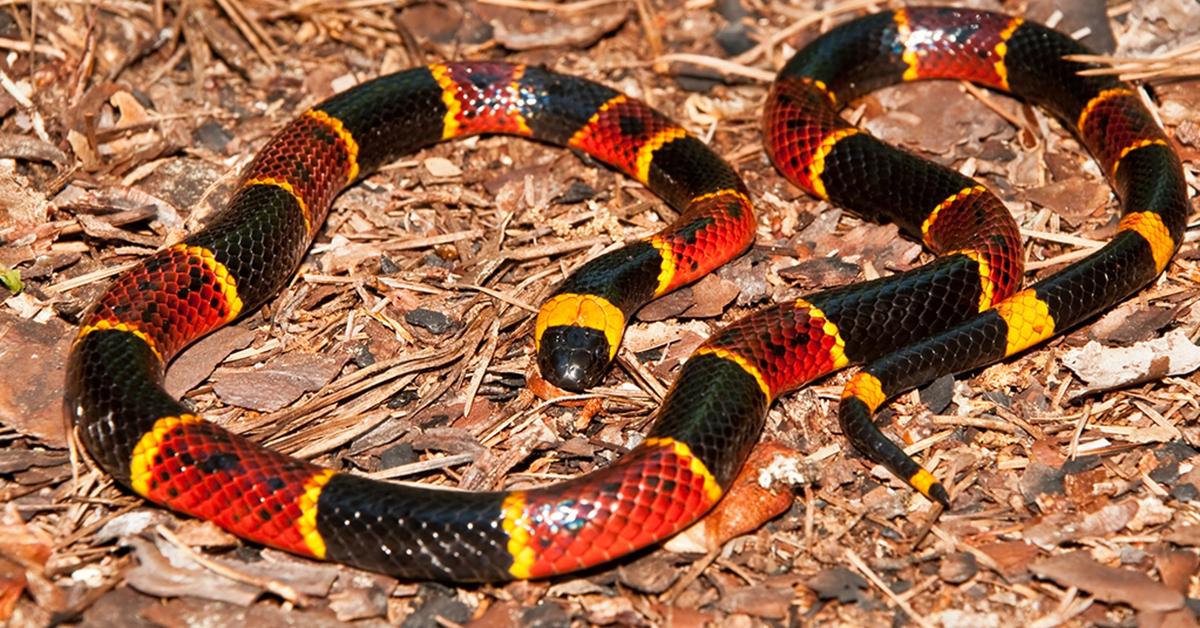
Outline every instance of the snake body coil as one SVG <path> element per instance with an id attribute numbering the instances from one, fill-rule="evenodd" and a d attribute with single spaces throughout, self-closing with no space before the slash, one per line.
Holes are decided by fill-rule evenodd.
<path id="1" fill-rule="evenodd" d="M 876 429 L 869 416 L 889 397 L 934 376 L 974 368 L 1023 350 L 1120 301 L 1162 272 L 1181 240 L 1188 201 L 1179 159 L 1132 88 L 1111 78 L 1077 76 L 1087 66 L 1061 59 L 1084 48 L 1055 31 L 1008 16 L 978 11 L 914 8 L 871 15 L 835 28 L 796 55 L 781 72 L 766 105 L 764 128 L 768 153 L 782 173 L 814 195 L 893 222 L 943 256 L 915 271 L 775 305 L 729 326 L 709 340 L 687 361 L 644 442 L 613 465 L 564 483 L 528 491 L 461 493 L 394 485 L 322 468 L 263 448 L 193 415 L 160 387 L 165 365 L 188 343 L 265 302 L 290 279 L 338 191 L 390 160 L 441 140 L 483 132 L 525 136 L 585 151 L 645 184 L 681 213 L 664 232 L 594 260 L 567 279 L 540 310 L 535 334 L 540 364 L 552 381 L 575 390 L 596 382 L 613 356 L 628 318 L 647 301 L 703 275 L 749 247 L 756 226 L 747 192 L 735 172 L 700 142 L 643 103 L 592 82 L 531 67 L 490 62 L 441 64 L 409 70 L 362 84 L 307 111 L 276 135 L 249 166 L 228 207 L 198 232 L 118 277 L 85 318 L 70 357 L 66 408 L 92 458 L 122 483 L 154 502 L 216 523 L 243 538 L 302 554 L 408 577 L 468 581 L 539 577 L 593 566 L 657 542 L 697 520 L 720 499 L 760 434 L 767 408 L 782 393 L 849 363 L 868 363 L 846 388 L 839 417 L 853 444 L 933 499 L 949 503 L 944 488 Z M 838 108 L 873 88 L 921 78 L 958 78 L 1014 93 L 1045 107 L 1074 130 L 1110 177 L 1126 211 L 1113 241 L 1089 258 L 1020 292 L 1021 256 L 1018 228 L 999 202 L 974 181 L 884 145 L 837 117 Z"/>

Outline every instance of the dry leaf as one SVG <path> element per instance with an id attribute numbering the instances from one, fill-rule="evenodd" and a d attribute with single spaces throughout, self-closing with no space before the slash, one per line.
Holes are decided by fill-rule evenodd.
<path id="1" fill-rule="evenodd" d="M 1135 344 L 1129 347 L 1107 348 L 1092 340 L 1082 348 L 1069 351 L 1063 356 L 1063 363 L 1089 385 L 1084 394 L 1159 379 L 1166 376 L 1184 375 L 1200 368 L 1200 347 L 1192 343 L 1182 330 L 1174 330 L 1160 338 Z"/>
<path id="2" fill-rule="evenodd" d="M 1053 580 L 1064 586 L 1078 587 L 1104 601 L 1125 603 L 1141 611 L 1169 611 L 1181 608 L 1185 600 L 1183 595 L 1138 571 L 1108 567 L 1095 561 L 1084 552 L 1078 551 L 1037 561 L 1029 567 L 1039 577 Z"/>

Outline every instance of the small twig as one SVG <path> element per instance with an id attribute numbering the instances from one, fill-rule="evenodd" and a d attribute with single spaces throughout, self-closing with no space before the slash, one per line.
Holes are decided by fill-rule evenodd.
<path id="1" fill-rule="evenodd" d="M 765 83 L 772 81 L 775 77 L 775 73 L 727 60 L 706 55 L 687 53 L 670 53 L 656 57 L 652 63 L 656 64 L 674 62 L 686 63 L 698 66 L 711 68 L 727 75 L 741 76 Z"/>
<path id="2" fill-rule="evenodd" d="M 1051 242 L 1095 249 L 1103 247 L 1107 242 L 1065 234 L 1024 228 L 1019 231 L 1023 237 L 1034 238 Z"/>
<path id="3" fill-rule="evenodd" d="M 476 453 L 460 453 L 397 466 L 371 473 L 364 476 L 372 479 L 383 480 L 410 476 L 450 467 L 465 463 L 471 462 L 478 457 Z"/>
<path id="4" fill-rule="evenodd" d="M 958 426 L 971 427 L 1013 434 L 1019 431 L 1017 427 L 1009 423 L 997 420 L 978 417 L 964 417 L 948 415 L 934 415 L 930 418 L 933 424 L 938 425 Z"/>
<path id="5" fill-rule="evenodd" d="M 137 266 L 140 262 L 129 262 L 120 265 L 104 268 L 69 279 L 46 287 L 47 291 L 60 294 L 124 272 Z"/>
<path id="6" fill-rule="evenodd" d="M 66 54 L 60 50 L 51 46 L 43 44 L 31 43 L 23 41 L 0 37 L 0 48 L 13 50 L 21 52 L 32 52 L 44 55 L 51 58 L 62 60 L 66 58 Z"/>
<path id="7" fill-rule="evenodd" d="M 711 551 L 698 560 L 695 561 L 685 574 L 660 597 L 660 601 L 664 603 L 670 604 L 708 568 L 720 555 L 723 548 L 719 548 Z"/>
<path id="8" fill-rule="evenodd" d="M 308 603 L 307 598 L 293 587 L 283 582 L 269 578 L 261 578 L 244 573 L 210 559 L 204 556 L 186 544 L 176 535 L 164 526 L 160 524 L 155 527 L 156 532 L 169 542 L 174 545 L 195 562 L 205 568 L 217 574 L 235 581 L 269 591 L 277 595 L 286 601 L 298 606 L 304 606 Z"/>
<path id="9" fill-rule="evenodd" d="M 568 3 L 559 3 L 534 0 L 478 0 L 479 4 L 521 9 L 534 12 L 549 12 L 565 14 L 583 12 L 611 4 L 624 2 L 628 0 L 584 0 Z"/>
<path id="10" fill-rule="evenodd" d="M 503 292 L 482 286 L 471 284 L 460 284 L 454 287 L 461 290 L 472 290 L 477 291 L 520 309 L 533 313 L 537 313 L 539 309 L 524 302 Z"/>
<path id="11" fill-rule="evenodd" d="M 469 415 L 480 387 L 497 349 L 499 342 L 500 323 L 499 318 L 493 318 L 487 338 L 480 355 L 480 359 L 475 371 L 471 376 L 464 394 L 463 416 Z"/>
<path id="12" fill-rule="evenodd" d="M 229 17 L 241 34 L 264 62 L 269 65 L 275 65 L 276 61 L 268 45 L 260 38 L 257 30 L 246 17 L 242 11 L 240 5 L 236 4 L 235 0 L 214 0 Z"/>
<path id="13" fill-rule="evenodd" d="M 1027 126 L 1024 121 L 1009 112 L 997 104 L 990 98 L 986 92 L 968 81 L 962 81 L 961 83 L 966 91 L 974 97 L 982 104 L 1003 118 L 1011 124 L 1019 129 L 1023 129 Z"/>
<path id="14" fill-rule="evenodd" d="M 811 13 L 799 19 L 752 48 L 734 58 L 733 62 L 743 64 L 755 61 L 768 51 L 811 25 L 820 23 L 832 16 L 867 8 L 880 4 L 882 0 L 853 0 L 836 5 L 826 10 Z"/>
<path id="15" fill-rule="evenodd" d="M 647 0 L 636 0 L 635 3 L 645 39 L 650 51 L 650 56 L 656 58 L 662 55 L 663 51 L 662 37 L 653 8 Z M 655 67 L 656 71 L 662 70 L 665 71 L 665 68 Z"/>
<path id="16" fill-rule="evenodd" d="M 845 553 L 847 560 L 887 597 L 903 610 L 914 622 L 923 628 L 934 628 L 932 624 L 925 618 L 917 614 L 909 604 L 890 589 L 882 579 L 852 550 L 848 548 Z"/>

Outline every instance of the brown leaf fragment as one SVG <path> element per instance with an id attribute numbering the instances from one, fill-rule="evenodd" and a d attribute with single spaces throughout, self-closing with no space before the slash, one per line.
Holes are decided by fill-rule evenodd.
<path id="1" fill-rule="evenodd" d="M 998 541 L 977 548 L 991 558 L 1005 577 L 1011 579 L 1026 572 L 1031 561 L 1041 553 L 1038 547 L 1032 544 L 1022 541 Z"/>
<path id="2" fill-rule="evenodd" d="M 26 587 L 27 582 L 24 568 L 13 562 L 0 557 L 0 622 L 6 622 L 11 618 L 17 603 Z"/>
<path id="3" fill-rule="evenodd" d="M 694 304 L 683 312 L 682 316 L 694 318 L 705 318 L 718 316 L 723 312 L 725 307 L 736 298 L 739 292 L 739 287 L 734 282 L 726 280 L 714 274 L 709 274 L 695 284 L 692 291 Z"/>
<path id="4" fill-rule="evenodd" d="M 166 375 L 165 388 L 172 397 L 180 397 L 209 377 L 218 364 L 235 351 L 246 348 L 254 340 L 254 333 L 242 327 L 235 326 L 221 329 L 205 337 L 190 347 L 173 361 Z"/>
<path id="5" fill-rule="evenodd" d="M 30 160 L 49 162 L 58 165 L 67 164 L 68 156 L 55 146 L 36 137 L 6 133 L 0 133 L 0 158 Z"/>
<path id="6" fill-rule="evenodd" d="M 27 470 L 33 467 L 53 467 L 63 465 L 69 461 L 66 452 L 62 451 L 33 450 L 23 449 L 5 449 L 0 451 L 0 474 L 8 474 Z"/>
<path id="7" fill-rule="evenodd" d="M 794 594 L 791 588 L 784 588 L 764 586 L 755 586 L 742 588 L 727 592 L 723 595 L 717 605 L 719 609 L 731 613 L 742 613 L 756 617 L 771 619 L 782 619 L 786 618 Z"/>
<path id="8" fill-rule="evenodd" d="M 221 601 L 207 601 L 200 599 L 181 598 L 147 607 L 141 613 L 142 618 L 164 628 L 185 628 L 197 626 L 252 626 L 256 628 L 338 628 L 346 626 L 327 612 L 319 609 L 308 609 L 302 613 L 267 604 L 261 604 L 245 607 Z"/>
<path id="9" fill-rule="evenodd" d="M 1059 32 L 1080 34 L 1079 41 L 1088 47 L 1098 52 L 1111 54 L 1116 48 L 1116 41 L 1112 28 L 1107 3 L 1103 0 L 1030 0 L 1026 10 L 1029 19 L 1045 23 L 1053 17 L 1057 19 L 1055 27 Z"/>
<path id="10" fill-rule="evenodd" d="M 1156 557 L 1156 566 L 1160 576 L 1166 585 L 1184 594 L 1188 593 L 1188 587 L 1192 576 L 1200 572 L 1200 556 L 1191 551 L 1170 550 L 1159 553 Z"/>
<path id="11" fill-rule="evenodd" d="M 1108 567 L 1094 560 L 1084 552 L 1078 551 L 1042 559 L 1030 565 L 1030 570 L 1039 577 L 1053 580 L 1064 586 L 1078 587 L 1105 601 L 1123 603 L 1142 611 L 1169 611 L 1181 608 L 1186 600 L 1183 595 L 1138 571 Z"/>
<path id="12" fill-rule="evenodd" d="M 1165 541 L 1182 546 L 1200 547 L 1200 525 L 1185 525 L 1175 528 L 1169 532 L 1163 537 Z"/>
<path id="13" fill-rule="evenodd" d="M 843 603 L 855 602 L 860 599 L 868 585 L 867 580 L 857 573 L 844 567 L 836 567 L 820 571 L 807 581 L 805 585 L 816 593 L 820 599 L 825 600 L 835 599 Z"/>
<path id="14" fill-rule="evenodd" d="M 46 533 L 25 523 L 15 504 L 9 502 L 5 507 L 4 513 L 0 520 L 0 555 L 26 568 L 41 570 L 52 552 L 53 541 Z"/>
<path id="15" fill-rule="evenodd" d="M 142 617 L 142 611 L 161 604 L 157 598 L 142 594 L 127 586 L 120 586 L 100 597 L 97 601 L 86 608 L 80 626 L 120 626 L 124 628 L 154 628 L 156 625 Z"/>
<path id="16" fill-rule="evenodd" d="M 519 628 L 526 624 L 522 622 L 522 607 L 518 602 L 505 600 L 492 603 L 482 615 L 473 619 L 470 625 L 474 628 Z"/>
<path id="17" fill-rule="evenodd" d="M 636 313 L 637 320 L 645 322 L 654 322 L 678 317 L 694 305 L 695 301 L 693 294 L 694 286 L 688 286 L 670 293 L 648 304 Z"/>
<path id="18" fill-rule="evenodd" d="M 200 567 L 189 559 L 182 556 L 177 548 L 167 545 L 163 547 L 166 555 L 150 541 L 140 537 L 133 537 L 128 540 L 134 548 L 139 564 L 125 574 L 128 585 L 144 593 L 161 597 L 193 597 L 208 600 L 227 602 L 241 606 L 249 606 L 263 590 L 218 575 Z"/>
<path id="19" fill-rule="evenodd" d="M 146 247 L 158 247 L 162 242 L 162 238 L 158 236 L 141 234 L 136 233 L 115 227 L 104 219 L 88 214 L 81 214 L 76 217 L 84 233 L 94 238 L 112 241 L 122 241 Z"/>
<path id="20" fill-rule="evenodd" d="M 597 11 L 564 19 L 556 16 L 536 25 L 536 28 L 526 32 L 517 31 L 513 25 L 501 20 L 492 20 L 493 38 L 505 48 L 516 51 L 528 50 L 551 47 L 565 47 L 586 48 L 597 42 L 600 38 L 620 27 L 626 21 L 629 11 L 624 7 L 610 7 L 603 11 Z"/>
<path id="21" fill-rule="evenodd" d="M 1101 537 L 1118 531 L 1125 527 L 1139 511 L 1138 503 L 1130 498 L 1121 502 L 1108 504 L 1094 512 L 1086 513 L 1057 513 L 1046 516 L 1023 531 L 1023 537 L 1045 549 L 1050 549 L 1063 543 L 1087 537 Z"/>
<path id="22" fill-rule="evenodd" d="M 290 404 L 306 392 L 316 391 L 332 381 L 348 358 L 346 354 L 330 355 L 326 354 L 286 353 L 268 360 L 260 369 L 248 370 L 218 369 L 214 375 L 213 389 L 221 399 L 227 403 L 254 410 L 270 412 L 276 411 Z"/>
<path id="23" fill-rule="evenodd" d="M 676 569 L 671 557 L 659 552 L 654 552 L 636 560 L 632 563 L 620 566 L 617 573 L 618 580 L 623 584 L 639 592 L 650 594 L 659 594 L 664 592 L 674 584 L 682 574 L 682 570 Z"/>
<path id="24" fill-rule="evenodd" d="M 1077 225 L 1093 214 L 1104 209 L 1111 194 L 1109 187 L 1105 184 L 1080 177 L 1073 177 L 1066 180 L 1052 183 L 1027 190 L 1027 198 L 1036 205 L 1049 209 L 1064 218 L 1073 225 Z"/>
<path id="25" fill-rule="evenodd" d="M 26 225 L 31 226 L 43 224 L 53 207 L 29 180 L 17 174 L 3 173 L 0 176 L 0 226 Z"/>
<path id="26" fill-rule="evenodd" d="M 974 554 L 967 552 L 957 552 L 948 555 L 942 562 L 939 568 L 939 578 L 951 584 L 961 584 L 971 579 L 978 571 L 978 564 Z"/>
<path id="27" fill-rule="evenodd" d="M 70 328 L 56 317 L 43 324 L 21 318 L 6 312 L 0 312 L 0 364 L 4 365 L 3 375 L 0 379 L 0 421 L 17 432 L 33 437 L 52 447 L 65 449 L 67 445 L 62 403 L 67 352 L 73 339 Z"/>
<path id="28" fill-rule="evenodd" d="M 796 265 L 778 270 L 779 277 L 796 283 L 799 288 L 806 290 L 829 287 L 834 287 L 855 282 L 860 275 L 861 269 L 858 265 L 847 262 L 837 257 L 819 257 L 802 261 Z"/>
<path id="29" fill-rule="evenodd" d="M 1093 339 L 1105 344 L 1126 345 L 1151 339 L 1163 328 L 1173 323 L 1178 313 L 1174 308 L 1148 306 L 1137 301 L 1132 301 L 1118 307 L 1087 328 L 1087 334 Z"/>
<path id="30" fill-rule="evenodd" d="M 933 82 L 915 85 L 910 89 L 888 95 L 880 94 L 872 95 L 887 106 L 884 114 L 864 122 L 865 128 L 886 141 L 904 144 L 933 156 L 953 155 L 962 151 L 961 146 L 1009 131 L 1009 126 L 999 115 L 974 98 L 964 97 L 963 88 L 952 82 Z"/>
<path id="31" fill-rule="evenodd" d="M 335 589 L 328 597 L 330 610 L 334 612 L 338 620 L 346 622 L 363 619 L 386 616 L 388 601 L 388 592 L 394 587 L 395 581 L 387 577 L 374 574 L 358 573 L 346 571 L 337 579 Z"/>

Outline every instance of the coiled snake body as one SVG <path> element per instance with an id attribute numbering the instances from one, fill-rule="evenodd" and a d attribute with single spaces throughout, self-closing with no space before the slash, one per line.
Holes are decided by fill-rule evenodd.
<path id="1" fill-rule="evenodd" d="M 913 8 L 868 16 L 837 27 L 801 51 L 781 71 L 765 106 L 764 131 L 768 154 L 781 172 L 810 193 L 870 216 L 890 219 L 942 257 L 909 273 L 819 293 L 767 308 L 719 331 L 685 363 L 644 442 L 613 465 L 567 482 L 527 491 L 462 493 L 395 485 L 328 470 L 263 448 L 194 415 L 160 387 L 166 363 L 191 341 L 264 303 L 290 279 L 338 192 L 385 162 L 438 141 L 478 133 L 514 134 L 583 150 L 641 182 L 678 210 L 681 217 L 665 231 L 587 263 L 560 286 L 540 311 L 535 332 L 540 364 L 549 379 L 569 389 L 585 388 L 602 376 L 631 314 L 651 299 L 694 280 L 748 248 L 756 227 L 747 191 L 732 168 L 674 123 L 642 103 L 596 83 L 535 68 L 494 62 L 447 63 L 409 70 L 364 83 L 307 111 L 272 139 L 248 168 L 228 207 L 198 232 L 118 277 L 84 319 L 69 361 L 66 409 L 91 457 L 123 484 L 156 503 L 212 521 L 249 541 L 410 578 L 474 581 L 547 576 L 596 565 L 655 543 L 701 518 L 721 497 L 758 438 L 772 399 L 848 363 L 867 363 L 846 387 L 838 416 L 853 445 L 934 500 L 950 504 L 944 487 L 876 429 L 869 416 L 890 397 L 941 374 L 972 369 L 1019 352 L 1119 302 L 1162 272 L 1181 241 L 1188 201 L 1179 159 L 1132 87 L 1111 78 L 1078 76 L 1085 66 L 1062 58 L 1085 50 L 1072 39 L 1045 27 L 996 13 L 940 8 Z M 999 201 L 973 180 L 886 146 L 838 117 L 840 107 L 875 87 L 922 78 L 958 78 L 1019 95 L 1047 109 L 1073 130 L 1108 175 L 1124 207 L 1116 236 L 1095 254 L 1023 290 L 1019 231 Z"/>

